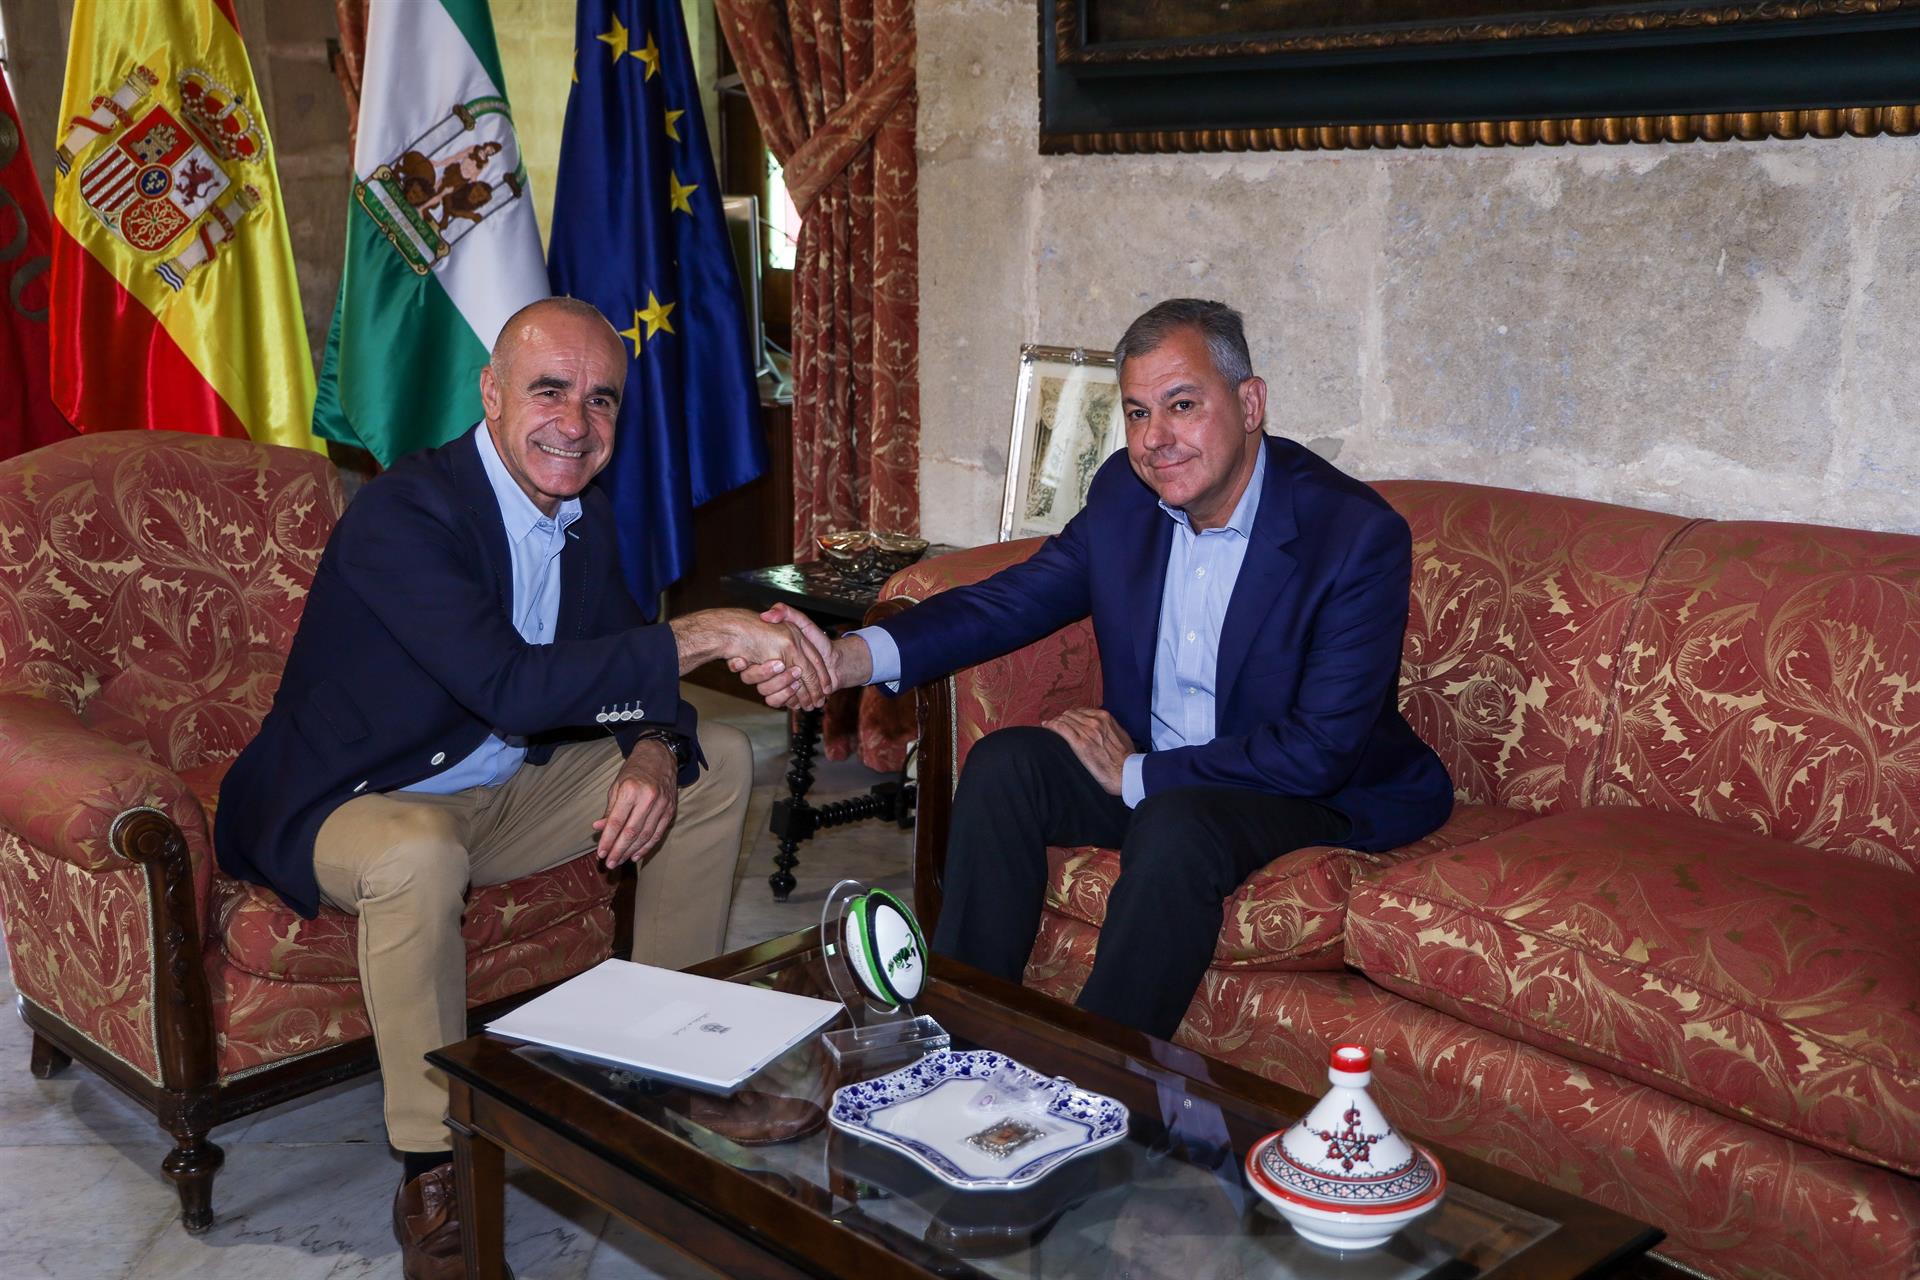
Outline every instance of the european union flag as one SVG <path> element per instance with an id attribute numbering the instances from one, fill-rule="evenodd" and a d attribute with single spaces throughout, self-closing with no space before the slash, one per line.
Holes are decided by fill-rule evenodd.
<path id="1" fill-rule="evenodd" d="M 692 559 L 692 508 L 756 477 L 767 468 L 753 364 L 747 349 L 741 298 L 679 0 L 580 0 L 576 26 L 575 78 L 564 127 L 548 262 L 552 289 L 594 303 L 623 332 L 631 357 L 612 460 L 599 478 L 615 508 L 628 586 L 650 616 L 661 591 L 685 573 Z"/>

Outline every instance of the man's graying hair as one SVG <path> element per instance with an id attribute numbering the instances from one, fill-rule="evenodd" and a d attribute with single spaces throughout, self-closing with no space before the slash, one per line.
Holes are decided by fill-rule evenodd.
<path id="1" fill-rule="evenodd" d="M 1253 375 L 1241 314 L 1222 302 L 1189 298 L 1177 298 L 1161 301 L 1131 322 L 1114 351 L 1118 373 L 1129 359 L 1155 350 L 1179 329 L 1197 329 L 1205 341 L 1215 370 L 1234 388 Z"/>

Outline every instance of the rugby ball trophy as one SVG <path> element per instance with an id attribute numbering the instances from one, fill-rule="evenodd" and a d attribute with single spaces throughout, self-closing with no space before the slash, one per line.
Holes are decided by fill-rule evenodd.
<path id="1" fill-rule="evenodd" d="M 855 880 L 843 880 L 830 891 L 822 910 L 821 937 L 829 978 L 848 1012 L 850 1027 L 826 1032 L 822 1038 L 836 1063 L 849 1068 L 880 1057 L 895 1058 L 919 1055 L 950 1047 L 951 1037 L 932 1018 L 914 1013 L 913 1004 L 925 987 L 930 956 L 922 930 L 907 904 L 887 890 L 871 889 Z"/>

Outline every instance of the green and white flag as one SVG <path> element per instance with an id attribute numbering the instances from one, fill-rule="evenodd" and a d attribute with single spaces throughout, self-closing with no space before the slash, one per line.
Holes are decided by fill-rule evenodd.
<path id="1" fill-rule="evenodd" d="M 312 422 L 315 434 L 369 450 L 386 467 L 403 454 L 449 441 L 481 418 L 478 377 L 504 321 L 520 306 L 550 293 L 527 179 L 507 102 L 487 0 L 371 0 L 344 267 Z"/>

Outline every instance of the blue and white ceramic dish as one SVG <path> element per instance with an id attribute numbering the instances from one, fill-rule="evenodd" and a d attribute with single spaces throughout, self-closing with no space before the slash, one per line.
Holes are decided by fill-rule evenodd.
<path id="1" fill-rule="evenodd" d="M 938 1051 L 909 1066 L 873 1080 L 843 1086 L 835 1092 L 829 1118 L 834 1127 L 906 1154 L 946 1184 L 962 1189 L 1005 1190 L 1029 1186 L 1065 1162 L 1120 1141 L 1128 1132 L 1128 1109 L 1114 1099 L 1075 1087 L 1069 1080 L 1041 1076 L 1006 1056 L 989 1050 Z"/>

